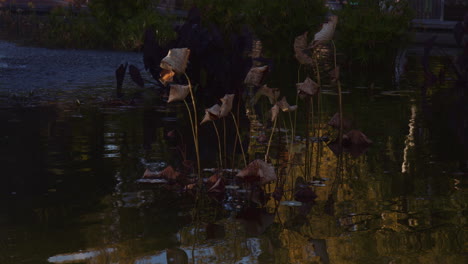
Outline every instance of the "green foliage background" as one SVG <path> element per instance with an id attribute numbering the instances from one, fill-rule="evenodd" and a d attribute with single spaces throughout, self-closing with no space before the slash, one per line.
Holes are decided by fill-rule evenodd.
<path id="1" fill-rule="evenodd" d="M 225 33 L 240 31 L 243 25 L 248 25 L 255 34 L 262 42 L 266 55 L 278 58 L 287 57 L 291 57 L 293 50 L 292 48 L 295 37 L 307 31 L 319 30 L 319 24 L 325 21 L 326 9 L 322 0 L 284 0 L 280 1 L 262 0 L 194 0 L 189 3 L 198 7 L 201 9 L 203 19 L 206 24 L 212 23 L 216 25 Z"/>
<path id="2" fill-rule="evenodd" d="M 338 51 L 345 53 L 348 59 L 352 63 L 357 63 L 363 65 L 369 65 L 383 63 L 396 54 L 398 48 L 406 44 L 410 38 L 410 33 L 409 29 L 411 20 L 413 17 L 413 11 L 411 10 L 407 1 L 400 1 L 396 3 L 392 0 L 377 1 L 373 0 L 354 0 L 352 4 L 345 5 L 343 9 L 336 12 L 339 18 L 336 37 Z"/>

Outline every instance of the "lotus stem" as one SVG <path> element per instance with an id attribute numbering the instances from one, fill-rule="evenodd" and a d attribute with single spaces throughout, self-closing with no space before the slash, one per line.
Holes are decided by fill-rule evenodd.
<path id="1" fill-rule="evenodd" d="M 216 125 L 214 121 L 212 121 L 213 126 L 217 136 L 218 142 L 218 150 L 219 160 L 219 164 L 221 169 L 223 168 L 222 157 L 222 153 L 220 137 L 219 132 Z"/>
<path id="2" fill-rule="evenodd" d="M 268 157 L 271 144 L 274 132 L 276 128 L 276 125 L 278 117 L 274 120 L 274 122 L 271 134 L 269 140 L 267 147 L 267 150 L 265 156 L 265 162 L 268 162 Z"/>
<path id="3" fill-rule="evenodd" d="M 241 149 L 243 157 L 245 167 L 247 167 L 247 163 L 245 153 L 244 151 L 242 142 L 240 134 L 238 125 L 236 121 L 236 119 L 233 113 L 231 112 L 230 112 L 233 119 L 234 124 L 235 124 L 237 136 L 238 136 L 239 142 Z"/>
<path id="4" fill-rule="evenodd" d="M 223 135 L 224 151 L 224 167 L 225 165 L 227 169 L 228 164 L 227 166 L 227 149 L 226 145 L 227 147 L 226 138 L 226 122 L 224 117 L 223 120 Z"/>
<path id="5" fill-rule="evenodd" d="M 199 180 L 199 185 L 203 184 L 202 183 L 201 173 L 200 160 L 199 145 L 198 128 L 198 124 L 197 111 L 195 99 L 192 86 L 190 79 L 186 73 L 184 72 L 185 77 L 187 80 L 189 88 L 190 95 L 191 97 L 194 114 L 192 125 L 192 126 L 194 137 L 195 150 L 196 150 L 197 165 Z"/>
<path id="6" fill-rule="evenodd" d="M 288 161 L 292 159 L 292 150 L 294 142 L 295 137 L 294 132 L 295 132 L 295 128 L 293 126 L 291 114 L 289 111 L 289 119 L 292 132 L 291 133 L 291 138 L 289 150 Z M 294 111 L 297 112 L 297 111 L 298 110 Z M 297 103 L 296 104 L 297 106 Z"/>
<path id="7" fill-rule="evenodd" d="M 340 78 L 337 78 L 338 96 L 339 110 L 340 124 L 339 139 L 340 149 L 341 147 L 342 140 L 343 134 L 343 118 L 342 99 L 342 94 L 341 83 L 339 79 Z M 334 50 L 334 62 L 335 70 L 337 66 L 336 51 L 336 46 L 333 40 L 332 41 L 332 42 Z"/>

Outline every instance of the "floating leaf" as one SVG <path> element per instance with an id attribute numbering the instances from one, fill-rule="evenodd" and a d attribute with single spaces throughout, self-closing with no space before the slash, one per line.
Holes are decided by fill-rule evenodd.
<path id="1" fill-rule="evenodd" d="M 181 175 L 180 173 L 175 170 L 174 169 L 172 166 L 169 166 L 165 168 L 165 169 L 160 172 L 158 176 L 162 178 L 164 178 L 168 180 L 177 180 Z"/>
<path id="2" fill-rule="evenodd" d="M 327 23 L 323 24 L 322 29 L 314 35 L 314 42 L 313 46 L 317 46 L 320 42 L 332 40 L 338 20 L 338 16 L 331 16 L 329 21 Z"/>
<path id="3" fill-rule="evenodd" d="M 171 85 L 170 86 L 170 90 L 168 102 L 169 103 L 177 101 L 181 101 L 185 99 L 189 93 L 190 92 L 189 87 L 188 85 L 179 85 L 173 84 Z"/>
<path id="4" fill-rule="evenodd" d="M 265 184 L 277 179 L 274 169 L 272 165 L 265 162 L 262 160 L 258 159 L 253 161 L 245 168 L 239 172 L 236 176 L 241 178 L 247 182 L 257 182 L 261 184 Z"/>
<path id="5" fill-rule="evenodd" d="M 265 66 L 257 67 L 252 67 L 249 71 L 244 81 L 245 84 L 247 85 L 260 86 L 268 69 L 268 67 L 266 64 Z"/>
<path id="6" fill-rule="evenodd" d="M 144 86 L 144 81 L 138 68 L 133 65 L 130 65 L 129 68 L 129 73 L 131 78 L 139 87 L 143 88 Z"/>
<path id="7" fill-rule="evenodd" d="M 173 79 L 175 72 L 171 70 L 167 70 L 165 69 L 161 71 L 160 76 L 160 82 L 166 85 L 174 80 Z"/>
<path id="8" fill-rule="evenodd" d="M 233 100 L 235 95 L 233 94 L 227 94 L 222 98 L 220 99 L 222 103 L 221 107 L 220 108 L 219 118 L 225 117 L 228 115 L 232 108 Z"/>
<path id="9" fill-rule="evenodd" d="M 168 70 L 172 70 L 177 73 L 183 73 L 185 72 L 190 54 L 190 50 L 187 48 L 178 48 L 174 49 L 170 49 L 166 57 L 161 60 L 160 67 L 163 69 Z"/>
<path id="10" fill-rule="evenodd" d="M 157 178 L 159 177 L 159 173 L 158 172 L 154 172 L 148 169 L 146 169 L 144 173 L 142 178 L 146 179 Z"/>
<path id="11" fill-rule="evenodd" d="M 205 109 L 205 115 L 203 119 L 200 124 L 202 124 L 209 121 L 213 121 L 219 119 L 220 115 L 221 107 L 217 104 L 216 104 L 211 107 L 207 109 Z"/>
<path id="12" fill-rule="evenodd" d="M 310 78 L 308 77 L 301 83 L 297 83 L 296 86 L 299 94 L 307 95 L 312 96 L 318 94 L 319 90 L 319 85 Z"/>
<path id="13" fill-rule="evenodd" d="M 305 32 L 305 33 L 295 38 L 294 45 L 295 58 L 297 59 L 300 64 L 305 65 L 312 65 L 313 61 L 312 57 L 311 57 L 306 54 L 306 50 L 308 49 L 307 38 L 308 32 Z"/>

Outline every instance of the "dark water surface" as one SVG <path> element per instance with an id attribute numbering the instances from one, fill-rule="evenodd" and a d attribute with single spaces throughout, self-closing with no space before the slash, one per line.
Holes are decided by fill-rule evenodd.
<path id="1" fill-rule="evenodd" d="M 114 69 L 123 60 L 142 66 L 140 54 L 87 51 L 66 51 L 19 47 L 0 41 L 0 85 L 2 104 L 0 111 L 0 264 L 81 263 L 222 263 L 467 263 L 467 193 L 468 158 L 467 129 L 468 104 L 449 72 L 445 84 L 425 87 L 418 58 L 409 58 L 410 70 L 404 76 L 398 91 L 391 82 L 364 85 L 345 81 L 343 101 L 345 115 L 374 142 L 362 155 L 346 153 L 338 158 L 324 143 L 315 143 L 312 186 L 317 196 L 314 203 L 306 203 L 299 207 L 280 205 L 267 196 L 265 206 L 259 206 L 255 200 L 241 200 L 242 191 L 228 190 L 228 195 L 219 199 L 182 190 L 175 185 L 137 184 L 147 167 L 158 171 L 169 165 L 180 167 L 183 160 L 179 151 L 180 139 L 167 136 L 171 130 L 181 131 L 191 159 L 190 129 L 183 104 L 167 107 L 163 99 L 155 99 L 152 104 L 120 105 L 105 103 L 114 93 Z M 325 125 L 338 109 L 333 87 L 323 87 L 321 110 L 315 113 L 316 128 L 322 136 L 335 137 L 337 132 Z M 264 155 L 267 145 L 256 140 L 266 130 L 247 123 L 240 126 L 250 159 Z M 217 162 L 217 141 L 212 129 L 201 129 L 202 166 L 213 167 Z M 297 178 L 302 176 L 303 166 L 297 166 L 285 176 L 285 200 L 293 200 L 292 187 Z M 281 158 L 285 151 L 274 144 L 270 156 Z M 292 90 L 296 79 L 285 76 L 281 83 L 289 83 Z M 295 144 L 293 152 L 302 153 L 304 144 Z M 437 58 L 431 58 L 434 71 L 440 67 Z M 297 135 L 304 136 L 304 124 L 299 124 Z M 266 117 L 251 117 L 267 125 Z M 288 93 L 289 103 L 294 101 L 294 91 Z M 275 188 L 273 184 L 265 188 L 269 194 Z M 228 145 L 232 145 L 233 138 L 229 132 Z M 289 120 L 285 114 L 283 129 Z M 281 86 L 282 92 L 290 88 Z"/>

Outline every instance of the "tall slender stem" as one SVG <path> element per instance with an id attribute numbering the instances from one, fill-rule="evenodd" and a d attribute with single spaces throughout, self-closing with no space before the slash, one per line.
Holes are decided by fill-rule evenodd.
<path id="1" fill-rule="evenodd" d="M 343 135 L 343 118 L 342 99 L 342 94 L 341 83 L 338 76 L 337 77 L 338 95 L 339 110 L 340 124 L 339 140 L 340 148 L 341 148 L 342 139 Z M 335 71 L 337 66 L 336 53 L 336 47 L 334 42 L 332 39 L 332 42 L 334 50 L 334 61 Z"/>
<path id="2" fill-rule="evenodd" d="M 240 134 L 238 125 L 236 121 L 236 119 L 233 113 L 231 111 L 231 115 L 233 119 L 236 129 L 237 134 L 239 141 L 239 142 L 243 156 L 245 168 L 247 165 L 247 163 L 245 153 L 244 151 L 242 142 Z"/>
<path id="3" fill-rule="evenodd" d="M 218 141 L 218 148 L 219 164 L 221 166 L 219 166 L 222 170 L 223 166 L 222 159 L 222 154 L 220 153 L 222 153 L 220 137 L 219 132 L 216 125 L 214 121 L 212 121 L 212 123 L 216 133 Z"/>
<path id="4" fill-rule="evenodd" d="M 193 116 L 194 114 L 192 126 L 194 137 L 194 143 L 196 152 L 197 164 L 198 173 L 199 179 L 199 183 L 201 186 L 202 182 L 201 174 L 200 159 L 199 147 L 198 126 L 198 122 L 197 111 L 194 93 L 193 90 L 190 79 L 186 73 L 184 71 L 184 74 L 187 80 L 189 88 L 189 90 L 192 102 L 193 112 L 194 110 Z"/>
<path id="5" fill-rule="evenodd" d="M 267 147 L 267 150 L 265 156 L 265 162 L 268 162 L 268 157 L 271 144 L 271 143 L 273 136 L 275 130 L 278 117 L 274 120 L 274 122 L 271 134 L 269 140 Z"/>

